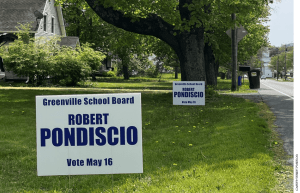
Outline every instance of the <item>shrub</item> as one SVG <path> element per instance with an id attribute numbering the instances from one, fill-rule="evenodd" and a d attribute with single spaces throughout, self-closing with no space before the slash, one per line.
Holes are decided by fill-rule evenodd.
<path id="1" fill-rule="evenodd" d="M 117 77 L 115 73 L 116 72 L 110 71 L 104 71 L 102 74 L 102 76 L 107 77 Z"/>
<path id="2" fill-rule="evenodd" d="M 111 71 L 108 71 L 107 74 L 108 77 L 116 77 L 116 76 L 115 72 Z"/>
<path id="3" fill-rule="evenodd" d="M 19 76 L 29 76 L 29 83 L 34 84 L 41 85 L 46 78 L 51 77 L 55 84 L 70 86 L 76 85 L 79 81 L 84 80 L 90 75 L 93 70 L 97 70 L 102 65 L 101 61 L 105 58 L 105 55 L 90 48 L 91 44 L 82 44 L 82 46 L 75 49 L 68 47 L 61 47 L 56 43 L 60 39 L 57 37 L 36 39 L 32 38 L 28 39 L 30 37 L 28 27 L 25 25 L 21 25 L 21 29 L 17 34 L 19 39 L 10 44 L 9 47 L 1 46 L 0 53 L 3 59 L 5 67 L 8 71 L 12 71 Z"/>
<path id="4" fill-rule="evenodd" d="M 75 86 L 78 82 L 87 78 L 91 72 L 91 68 L 87 63 L 83 61 L 78 59 L 78 57 L 79 53 L 75 50 L 69 47 L 64 47 L 60 49 L 60 50 L 54 57 L 55 62 L 53 70 L 51 73 L 54 78 L 54 82 L 56 83 L 60 82 L 60 85 L 71 86 Z"/>
<path id="5" fill-rule="evenodd" d="M 7 71 L 12 71 L 19 76 L 28 76 L 31 84 L 41 84 L 44 79 L 50 75 L 51 69 L 53 69 L 53 58 L 49 57 L 54 53 L 55 46 L 53 46 L 53 41 L 58 40 L 54 38 L 43 44 L 44 45 L 34 42 L 32 38 L 27 44 L 21 39 L 16 40 L 7 47 L 5 46 L 1 47 L 0 53 Z"/>
<path id="6" fill-rule="evenodd" d="M 146 75 L 149 77 L 154 78 L 158 77 L 159 72 L 156 67 L 156 66 L 153 65 L 151 66 L 147 69 L 146 70 Z"/>

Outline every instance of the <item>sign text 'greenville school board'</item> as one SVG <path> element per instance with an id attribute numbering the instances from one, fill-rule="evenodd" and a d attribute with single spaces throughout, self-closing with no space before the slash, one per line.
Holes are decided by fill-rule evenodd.
<path id="1" fill-rule="evenodd" d="M 122 173 L 143 173 L 142 142 L 141 97 L 141 93 L 128 93 L 124 94 L 102 94 L 80 95 L 58 95 L 36 96 L 36 127 L 37 149 L 37 164 L 38 176 L 59 175 L 111 174 Z"/>
<path id="2" fill-rule="evenodd" d="M 174 81 L 173 84 L 173 105 L 205 105 L 205 81 Z"/>

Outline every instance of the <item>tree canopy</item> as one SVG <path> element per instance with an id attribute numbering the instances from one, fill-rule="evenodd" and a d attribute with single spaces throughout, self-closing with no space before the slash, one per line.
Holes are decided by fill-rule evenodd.
<path id="1" fill-rule="evenodd" d="M 241 60 L 249 58 L 251 54 L 256 53 L 259 48 L 266 44 L 266 38 L 267 28 L 261 24 L 269 13 L 268 0 L 246 0 L 242 1 L 238 0 L 158 0 L 129 0 L 125 1 L 117 0 L 85 0 L 90 7 L 95 13 L 105 21 L 117 27 L 134 33 L 153 36 L 160 39 L 170 46 L 176 54 L 180 62 L 182 80 L 206 80 L 204 56 L 204 43 L 207 42 L 213 51 L 215 58 L 222 63 L 228 61 L 229 56 L 228 51 L 230 48 L 230 38 L 226 37 L 225 31 L 232 26 L 242 24 L 249 33 L 245 39 L 240 42 L 239 47 L 244 53 L 239 56 Z M 236 13 L 237 17 L 236 21 L 231 20 L 231 13 Z M 59 2 L 74 2 L 74 0 L 59 0 Z M 83 2 L 83 0 L 75 0 L 78 2 Z"/>
<path id="2" fill-rule="evenodd" d="M 277 70 L 277 63 L 278 65 L 278 72 L 284 72 L 285 64 L 286 64 L 287 69 L 285 70 L 289 71 L 293 71 L 294 66 L 294 62 L 293 58 L 294 56 L 294 52 L 293 47 L 289 47 L 285 48 L 285 46 L 282 46 L 278 48 L 271 48 L 270 56 L 271 56 L 270 68 L 273 70 Z"/>

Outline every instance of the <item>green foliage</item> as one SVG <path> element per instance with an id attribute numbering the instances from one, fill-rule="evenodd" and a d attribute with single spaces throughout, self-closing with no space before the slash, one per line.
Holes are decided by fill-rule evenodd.
<path id="1" fill-rule="evenodd" d="M 60 50 L 59 54 L 55 55 L 54 70 L 52 73 L 54 74 L 54 79 L 57 84 L 58 81 L 61 85 L 72 86 L 76 85 L 76 83 L 88 76 L 91 72 L 91 69 L 86 62 L 85 62 L 78 60 L 79 56 L 79 53 L 74 50 L 70 47 L 62 47 Z"/>
<path id="2" fill-rule="evenodd" d="M 270 67 L 272 70 L 277 70 L 277 62 L 278 64 L 278 70 L 279 72 L 283 72 L 284 71 L 285 63 L 286 62 L 287 71 L 293 70 L 294 66 L 294 59 L 293 61 L 294 55 L 294 51 L 293 47 L 291 47 L 287 48 L 287 51 L 285 53 L 285 46 L 283 46 L 278 49 L 278 53 L 274 54 L 271 58 Z"/>
<path id="3" fill-rule="evenodd" d="M 205 32 L 204 34 L 205 42 L 209 42 L 212 47 L 215 58 L 223 67 L 231 61 L 231 42 L 225 31 L 236 26 L 243 25 L 248 33 L 239 44 L 238 61 L 243 62 L 247 60 L 252 56 L 256 54 L 259 49 L 268 45 L 267 38 L 268 28 L 263 25 L 270 12 L 267 0 L 246 0 L 242 1 L 238 0 L 205 0 L 197 1 L 169 0 L 165 1 L 133 0 L 124 1 L 118 0 L 102 0 L 96 2 L 107 8 L 118 11 L 132 21 L 127 25 L 132 27 L 142 19 L 158 18 L 162 20 L 159 27 L 163 26 L 170 29 L 165 36 L 164 42 L 150 37 L 120 30 L 101 20 L 86 3 L 93 5 L 94 1 L 86 0 L 58 0 L 57 2 L 63 4 L 65 16 L 70 26 L 66 29 L 71 31 L 85 41 L 95 42 L 97 46 L 119 56 L 127 64 L 129 59 L 124 57 L 129 57 L 133 53 L 151 52 L 160 57 L 163 57 L 169 61 L 163 63 L 174 67 L 179 65 L 177 53 L 173 50 L 177 43 L 184 41 L 181 37 L 186 33 L 194 33 L 198 29 L 203 28 Z M 158 27 L 155 22 L 148 24 L 144 24 L 144 29 Z M 231 17 L 231 13 L 236 13 L 236 22 L 232 21 Z M 146 32 L 143 34 L 158 37 L 157 34 L 147 34 Z M 93 8 L 98 7 L 95 3 Z M 174 40 L 169 42 L 165 40 Z M 96 36 L 93 34 L 100 34 Z"/>
<path id="4" fill-rule="evenodd" d="M 147 55 L 143 55 L 137 56 L 138 55 L 134 55 L 131 57 L 127 59 L 129 60 L 123 61 L 119 61 L 116 63 L 117 67 L 117 73 L 118 75 L 122 75 L 123 73 L 122 67 L 123 65 L 127 65 L 129 74 L 131 76 L 144 76 L 153 77 L 153 78 L 158 76 L 158 72 L 155 65 L 154 66 L 153 61 L 149 60 L 148 56 Z"/>
<path id="5" fill-rule="evenodd" d="M 146 70 L 146 75 L 149 77 L 154 78 L 158 77 L 158 73 L 159 73 L 156 67 L 156 66 L 153 65 L 151 66 L 147 69 Z"/>
<path id="6" fill-rule="evenodd" d="M 101 63 L 105 56 L 101 53 L 90 48 L 90 44 L 82 44 L 81 48 L 74 49 L 70 47 L 60 47 L 57 42 L 61 39 L 59 37 L 43 38 L 33 38 L 27 39 L 30 35 L 28 30 L 23 30 L 25 26 L 21 26 L 22 30 L 17 33 L 19 39 L 8 45 L 8 47 L 4 46 L 0 47 L 0 54 L 3 59 L 5 67 L 8 71 L 12 71 L 19 76 L 28 76 L 31 84 L 41 85 L 46 78 L 51 77 L 54 83 L 58 83 L 62 85 L 75 85 L 80 81 L 86 79 L 91 74 L 92 70 L 96 70 L 100 67 Z"/>
<path id="7" fill-rule="evenodd" d="M 90 48 L 90 44 L 83 44 L 80 48 L 74 49 L 70 47 L 64 47 L 60 48 L 58 53 L 54 57 L 55 59 L 54 70 L 52 73 L 54 77 L 54 81 L 58 82 L 61 85 L 71 86 L 75 86 L 79 82 L 86 79 L 93 71 L 97 70 L 101 66 L 101 62 L 105 57 L 103 54 Z"/>
<path id="8" fill-rule="evenodd" d="M 220 67 L 219 68 L 218 72 L 222 73 L 226 73 L 228 70 L 226 67 L 222 66 Z"/>
<path id="9" fill-rule="evenodd" d="M 105 56 L 104 54 L 99 51 L 95 51 L 92 47 L 93 47 L 93 44 L 91 44 L 87 42 L 88 43 L 83 43 L 78 50 L 79 50 L 79 54 L 78 59 L 79 60 L 89 65 L 92 71 L 98 71 L 100 66 L 101 66 L 101 62 L 104 60 Z"/>
<path id="10" fill-rule="evenodd" d="M 117 77 L 114 71 L 106 71 L 108 72 L 105 71 L 101 74 L 105 77 Z"/>
<path id="11" fill-rule="evenodd" d="M 18 22 L 19 26 L 16 26 L 16 27 L 18 31 L 19 32 L 14 34 L 17 35 L 18 39 L 22 40 L 25 43 L 30 43 L 28 42 L 32 40 L 31 38 L 33 37 L 32 34 L 30 34 L 31 23 L 23 24 L 19 23 Z"/>
<path id="12" fill-rule="evenodd" d="M 119 65 L 119 69 L 118 74 L 124 74 L 122 64 L 128 67 L 129 74 L 133 71 L 141 71 L 135 61 L 132 61 L 132 58 L 134 58 L 134 54 L 139 55 L 149 55 L 149 47 L 145 45 L 148 44 L 152 38 L 137 34 L 132 33 L 115 27 L 105 22 L 95 14 L 93 10 L 87 5 L 85 1 L 75 0 L 70 0 L 66 1 L 56 1 L 62 4 L 64 17 L 69 25 L 66 28 L 67 33 L 70 35 L 78 36 L 81 42 L 93 43 L 92 46 L 95 49 L 100 50 L 110 56 L 116 57 L 122 61 Z"/>
<path id="13" fill-rule="evenodd" d="M 31 84 L 35 79 L 37 84 L 40 84 L 42 80 L 49 76 L 52 69 L 54 60 L 50 56 L 56 53 L 57 47 L 56 43 L 59 38 L 52 38 L 48 40 L 41 38 L 36 40 L 36 42 L 34 38 L 30 38 L 28 27 L 29 26 L 21 25 L 21 31 L 16 35 L 20 38 L 9 44 L 9 46 L 2 46 L 0 49 L 1 56 L 3 59 L 5 67 L 8 71 L 12 71 L 19 76 L 28 76 Z"/>
<path id="14" fill-rule="evenodd" d="M 107 73 L 108 77 L 116 77 L 116 76 L 115 72 L 111 71 L 108 71 Z"/>

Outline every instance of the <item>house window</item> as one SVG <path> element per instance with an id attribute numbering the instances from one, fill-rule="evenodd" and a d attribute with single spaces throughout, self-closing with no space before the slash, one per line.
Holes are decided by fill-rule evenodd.
<path id="1" fill-rule="evenodd" d="M 45 33 L 47 29 L 46 30 L 47 25 L 46 21 L 47 23 L 47 15 L 44 15 L 44 19 L 43 17 L 44 23 L 44 28 L 43 26 Z"/>
<path id="2" fill-rule="evenodd" d="M 51 20 L 51 33 L 54 33 L 54 17 L 52 17 Z"/>

